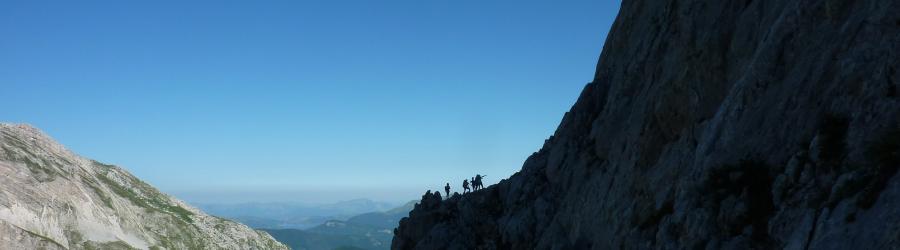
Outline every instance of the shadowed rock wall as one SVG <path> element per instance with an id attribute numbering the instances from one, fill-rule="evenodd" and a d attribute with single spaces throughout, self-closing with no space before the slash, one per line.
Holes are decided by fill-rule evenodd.
<path id="1" fill-rule="evenodd" d="M 442 201 L 426 196 L 396 230 L 393 249 L 493 249 L 738 248 L 839 249 L 884 248 L 900 245 L 900 181 L 894 177 L 900 159 L 900 1 L 776 0 L 712 1 L 682 0 L 625 0 L 606 42 L 595 76 L 542 149 L 528 158 L 518 173 L 484 190 Z"/>

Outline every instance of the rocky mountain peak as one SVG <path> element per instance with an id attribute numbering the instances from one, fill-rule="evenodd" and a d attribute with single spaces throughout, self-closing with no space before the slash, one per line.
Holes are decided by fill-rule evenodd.
<path id="1" fill-rule="evenodd" d="M 70 151 L 36 128 L 28 125 L 2 123 L 0 127 L 0 206 L 0 243 L 0 249 L 195 249 L 206 248 L 229 249 L 288 249 L 265 233 L 234 222 L 211 216 L 155 189 L 129 173 L 125 169 L 81 157 Z"/>
<path id="2" fill-rule="evenodd" d="M 623 248 L 702 249 L 786 248 L 791 249 L 881 249 L 896 247 L 900 209 L 900 184 L 895 175 L 900 166 L 900 102 L 897 91 L 900 78 L 900 1 L 772 0 L 732 1 L 663 0 L 657 1 L 625 0 L 604 46 L 595 75 L 542 149 L 529 157 L 519 172 L 491 187 L 462 196 L 441 200 L 428 196 L 398 225 L 393 242 L 393 249 L 619 249 Z"/>

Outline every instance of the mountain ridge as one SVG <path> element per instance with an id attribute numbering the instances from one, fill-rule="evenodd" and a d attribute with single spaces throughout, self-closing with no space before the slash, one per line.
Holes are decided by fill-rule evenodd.
<path id="1" fill-rule="evenodd" d="M 24 124 L 0 123 L 0 183 L 4 188 L 0 195 L 0 234 L 7 238 L 0 240 L 0 248 L 21 249 L 31 249 L 40 247 L 48 249 L 88 249 L 92 248 L 127 249 L 177 249 L 205 247 L 255 249 L 288 249 L 267 234 L 228 220 L 210 216 L 201 211 L 150 186 L 118 166 L 105 164 L 76 155 L 35 127 Z"/>
<path id="2" fill-rule="evenodd" d="M 321 204 L 311 204 L 284 202 L 258 202 L 227 204 L 203 203 L 195 203 L 196 206 L 211 214 L 232 219 L 255 228 L 278 229 L 307 229 L 318 225 L 328 220 L 337 219 L 345 219 L 362 213 L 382 211 L 396 206 L 386 202 L 380 202 L 364 199 L 354 199 L 340 202 Z"/>
<path id="3" fill-rule="evenodd" d="M 274 237 L 295 249 L 333 249 L 343 247 L 353 247 L 361 249 L 389 249 L 394 230 L 401 218 L 407 216 L 417 201 L 410 201 L 403 205 L 389 210 L 364 213 L 353 216 L 345 220 L 328 220 L 317 226 L 306 229 L 262 229 L 268 232 Z"/>
<path id="4" fill-rule="evenodd" d="M 396 230 L 392 249 L 750 249 L 883 249 L 898 245 L 900 202 L 900 184 L 895 175 L 900 165 L 900 102 L 897 91 L 900 80 L 900 18 L 900 1 L 773 0 L 721 1 L 670 0 L 654 1 L 625 0 L 603 48 L 592 83 L 588 83 L 553 135 L 525 161 L 520 171 L 492 186 L 476 192 L 443 200 L 427 194 Z"/>

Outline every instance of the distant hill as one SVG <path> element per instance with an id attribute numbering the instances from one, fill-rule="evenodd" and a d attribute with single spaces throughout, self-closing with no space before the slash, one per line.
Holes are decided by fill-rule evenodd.
<path id="1" fill-rule="evenodd" d="M 305 230 L 297 229 L 263 229 L 278 240 L 294 249 L 314 250 L 327 249 L 389 249 L 393 234 L 393 229 L 397 226 L 400 219 L 408 215 L 414 206 L 416 201 L 411 201 L 405 205 L 382 212 L 370 212 L 351 217 L 346 220 L 329 220 L 319 225 Z"/>
<path id="2" fill-rule="evenodd" d="M 338 249 L 388 249 L 390 245 L 389 239 L 387 245 L 379 241 L 377 247 L 372 248 L 373 244 L 365 237 L 341 235 L 331 235 L 314 233 L 296 229 L 278 229 L 274 230 L 264 230 L 284 244 L 288 245 L 295 250 L 317 250 L 321 249 L 325 250 Z M 356 246 L 366 246 L 370 248 L 362 248 Z"/>
<path id="3" fill-rule="evenodd" d="M 343 201 L 332 204 L 321 205 L 316 207 L 323 210 L 336 212 L 336 214 L 358 214 L 367 212 L 372 211 L 382 211 L 394 208 L 397 205 L 385 202 L 380 202 L 374 201 L 367 199 L 355 199 L 353 200 Z"/>
<path id="4" fill-rule="evenodd" d="M 383 212 L 374 212 L 361 214 L 347 219 L 347 223 L 372 226 L 382 228 L 388 228 L 392 229 L 398 225 L 400 219 L 408 215 L 409 211 L 411 211 L 417 201 L 410 201 L 402 206 Z"/>
<path id="5" fill-rule="evenodd" d="M 366 199 L 356 199 L 329 204 L 306 204 L 274 202 L 270 203 L 211 204 L 196 204 L 199 208 L 211 214 L 230 219 L 246 224 L 254 228 L 283 229 L 306 229 L 314 227 L 330 220 L 345 220 L 355 215 L 388 210 L 396 206 L 396 204 L 374 201 Z"/>

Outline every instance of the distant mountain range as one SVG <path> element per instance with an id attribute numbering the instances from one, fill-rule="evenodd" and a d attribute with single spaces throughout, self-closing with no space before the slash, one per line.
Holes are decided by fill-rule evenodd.
<path id="1" fill-rule="evenodd" d="M 343 249 L 389 249 L 393 235 L 393 230 L 398 224 L 400 219 L 407 216 L 417 202 L 412 201 L 402 206 L 382 212 L 372 212 L 360 214 L 344 220 L 329 220 L 317 226 L 307 229 L 263 229 L 276 239 L 296 250 Z"/>
<path id="2" fill-rule="evenodd" d="M 314 227 L 330 220 L 344 220 L 356 215 L 373 212 L 386 211 L 396 207 L 400 204 L 374 201 L 367 199 L 355 199 L 331 204 L 319 204 L 277 203 L 252 203 L 230 204 L 195 204 L 200 208 L 211 214 L 240 222 L 255 228 L 282 229 L 306 229 Z"/>

